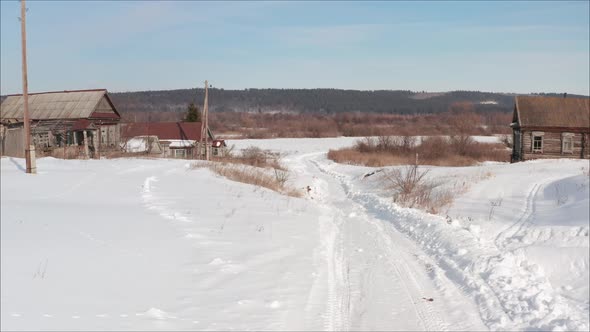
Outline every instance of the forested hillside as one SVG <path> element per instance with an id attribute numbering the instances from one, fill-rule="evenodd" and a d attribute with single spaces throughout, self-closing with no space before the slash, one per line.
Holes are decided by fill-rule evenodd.
<path id="1" fill-rule="evenodd" d="M 260 89 L 228 90 L 212 88 L 210 92 L 210 111 L 263 112 L 287 112 L 332 114 L 346 112 L 357 112 L 411 114 L 438 113 L 447 111 L 453 103 L 467 101 L 472 103 L 476 111 L 500 111 L 509 112 L 512 108 L 514 95 L 506 94 L 470 91 L 456 91 L 445 93 L 436 93 L 416 92 L 400 90 L 395 91 L 387 90 L 368 91 L 327 89 Z M 111 93 L 112 98 L 120 112 L 153 111 L 161 112 L 174 111 L 184 112 L 189 102 L 201 104 L 204 98 L 204 89 L 182 89 L 180 90 L 127 92 L 123 93 Z"/>

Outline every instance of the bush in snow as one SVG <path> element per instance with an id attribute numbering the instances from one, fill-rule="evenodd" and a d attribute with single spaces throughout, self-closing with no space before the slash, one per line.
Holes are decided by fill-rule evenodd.
<path id="1" fill-rule="evenodd" d="M 426 178 L 429 171 L 420 169 L 418 165 L 415 164 L 389 170 L 384 170 L 382 173 L 388 184 L 387 188 L 393 191 L 393 199 L 396 203 L 406 207 L 414 208 L 421 208 L 433 213 L 438 213 L 439 209 L 450 204 L 453 198 L 450 192 L 441 190 L 435 190 L 442 184 Z"/>

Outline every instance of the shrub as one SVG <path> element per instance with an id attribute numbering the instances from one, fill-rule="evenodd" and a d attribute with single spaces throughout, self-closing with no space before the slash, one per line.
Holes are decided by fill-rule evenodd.
<path id="1" fill-rule="evenodd" d="M 419 145 L 416 138 L 411 136 L 393 137 L 380 137 L 376 138 L 368 137 L 356 141 L 353 147 L 329 151 L 328 158 L 336 162 L 376 167 L 390 165 L 413 164 L 425 164 L 443 166 L 468 166 L 483 161 L 496 161 L 509 162 L 510 153 L 502 143 L 482 143 L 474 141 L 471 137 L 457 136 L 449 138 L 437 136 L 422 139 Z"/>
<path id="2" fill-rule="evenodd" d="M 210 162 L 199 162 L 193 163 L 192 168 L 209 168 L 214 172 L 231 180 L 267 188 L 285 195 L 296 197 L 300 197 L 301 193 L 290 187 L 287 184 L 290 178 L 290 172 L 280 162 L 280 156 L 253 146 L 251 146 L 241 151 L 241 155 L 235 156 L 231 153 L 229 157 L 220 158 Z"/>
<path id="3" fill-rule="evenodd" d="M 193 163 L 191 167 L 194 169 L 199 168 L 207 168 L 218 174 L 231 180 L 266 188 L 282 194 L 294 197 L 300 197 L 302 193 L 292 188 L 287 186 L 286 183 L 289 177 L 288 172 L 279 170 L 274 170 L 281 173 L 270 174 L 263 169 L 261 169 L 247 165 L 230 164 L 221 162 L 205 162 L 201 161 Z"/>
<path id="4" fill-rule="evenodd" d="M 413 208 L 420 208 L 432 213 L 438 213 L 442 207 L 450 205 L 453 200 L 453 194 L 448 190 L 436 190 L 442 183 L 433 181 L 427 178 L 429 170 L 421 170 L 417 164 L 416 164 L 390 170 L 384 170 L 382 173 L 387 183 L 386 189 L 392 190 L 393 201 L 402 206 Z"/>

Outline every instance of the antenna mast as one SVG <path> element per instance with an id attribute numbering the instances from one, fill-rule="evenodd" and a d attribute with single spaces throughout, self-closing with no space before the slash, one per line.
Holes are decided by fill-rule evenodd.
<path id="1" fill-rule="evenodd" d="M 202 147 L 204 142 L 205 154 L 205 159 L 210 161 L 210 157 L 208 145 L 208 130 L 209 132 L 208 125 L 208 87 L 209 85 L 207 79 L 205 82 L 205 94 L 204 103 L 201 122 L 202 120 L 201 139 L 201 145 Z"/>

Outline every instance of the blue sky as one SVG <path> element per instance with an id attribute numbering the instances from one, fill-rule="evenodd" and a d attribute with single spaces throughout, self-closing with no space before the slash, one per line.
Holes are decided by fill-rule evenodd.
<path id="1" fill-rule="evenodd" d="M 175 89 L 199 86 L 207 78 L 215 87 L 229 89 L 258 88 L 336 88 L 370 90 L 395 89 L 426 91 L 472 90 L 521 93 L 538 92 L 562 92 L 590 94 L 590 42 L 589 1 L 564 2 L 530 1 L 480 2 L 301 2 L 239 2 L 75 1 L 28 1 L 27 23 L 29 86 L 31 91 L 101 88 L 117 91 Z M 21 92 L 20 34 L 20 2 L 2 0 L 0 28 L 0 89 L 2 94 Z"/>

